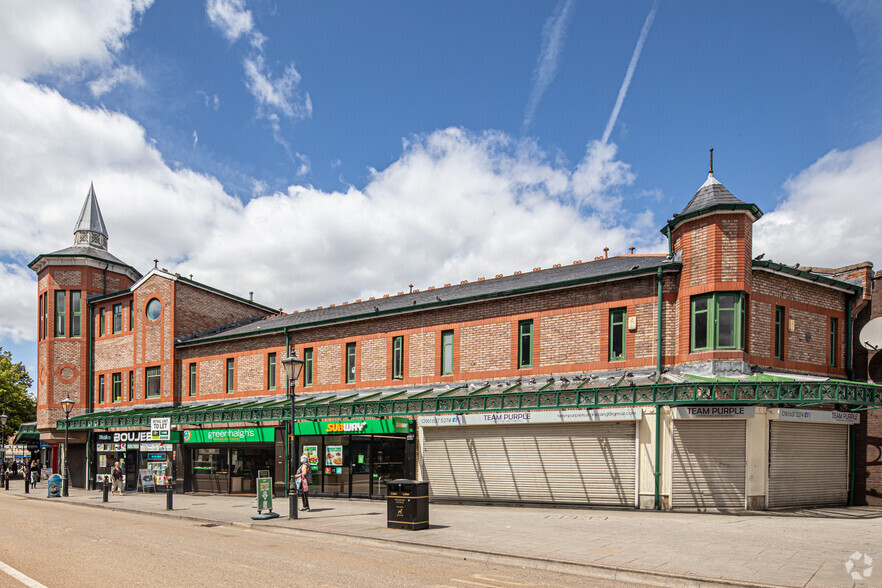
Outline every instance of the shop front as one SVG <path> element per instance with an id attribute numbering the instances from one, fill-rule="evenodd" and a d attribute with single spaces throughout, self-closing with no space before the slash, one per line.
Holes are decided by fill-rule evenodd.
<path id="1" fill-rule="evenodd" d="M 629 408 L 594 410 L 558 410 L 476 414 L 419 416 L 421 479 L 428 482 L 432 499 L 463 501 L 487 501 L 620 506 L 637 506 L 637 425 L 642 417 L 642 408 Z"/>
<path id="2" fill-rule="evenodd" d="M 169 483 L 172 476 L 175 446 L 180 442 L 180 432 L 172 431 L 169 440 L 164 442 L 154 440 L 150 430 L 120 431 L 93 434 L 94 452 L 94 466 L 90 469 L 93 473 L 92 478 L 96 488 L 100 488 L 104 481 L 111 482 L 111 474 L 115 463 L 119 462 L 124 473 L 126 490 L 131 491 L 142 489 L 141 483 L 147 475 L 154 485 L 164 486 Z"/>
<path id="3" fill-rule="evenodd" d="M 407 418 L 341 421 L 297 422 L 294 430 L 298 437 L 299 455 L 307 455 L 313 475 L 313 483 L 310 489 L 311 494 L 324 496 L 373 498 L 385 496 L 387 481 L 414 475 L 415 451 L 412 421 Z"/>
<path id="4" fill-rule="evenodd" d="M 194 492 L 244 494 L 256 492 L 256 481 L 261 470 L 268 470 L 272 479 L 282 479 L 284 472 L 284 460 L 276 457 L 276 436 L 284 437 L 281 430 L 274 427 L 249 427 L 222 429 L 190 429 L 182 432 L 183 446 L 190 466 L 185 474 L 185 486 Z"/>
<path id="5" fill-rule="evenodd" d="M 768 502 L 769 509 L 793 507 L 843 505 L 848 504 L 849 490 L 849 451 L 850 425 L 860 424 L 860 413 L 782 408 L 770 410 Z"/>
<path id="6" fill-rule="evenodd" d="M 755 417 L 755 408 L 751 406 L 685 406 L 675 408 L 673 415 L 672 476 L 671 506 L 675 509 L 679 508 L 705 510 L 744 510 L 747 506 L 747 423 Z"/>

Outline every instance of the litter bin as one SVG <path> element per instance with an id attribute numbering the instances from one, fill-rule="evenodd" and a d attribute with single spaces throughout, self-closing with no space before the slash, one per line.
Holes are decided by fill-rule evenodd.
<path id="1" fill-rule="evenodd" d="M 399 479 L 387 482 L 387 516 L 389 528 L 416 530 L 425 529 L 429 527 L 428 482 L 423 482 L 405 479 Z"/>

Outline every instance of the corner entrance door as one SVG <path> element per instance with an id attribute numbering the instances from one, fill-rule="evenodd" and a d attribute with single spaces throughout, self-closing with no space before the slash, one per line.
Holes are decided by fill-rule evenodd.
<path id="1" fill-rule="evenodd" d="M 356 497 L 369 497 L 371 493 L 371 442 L 370 437 L 366 437 L 352 436 L 350 442 L 350 449 L 349 453 L 351 466 L 351 496 Z"/>

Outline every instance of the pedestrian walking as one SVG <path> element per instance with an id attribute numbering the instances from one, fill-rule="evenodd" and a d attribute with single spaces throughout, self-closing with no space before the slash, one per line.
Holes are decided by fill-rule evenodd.
<path id="1" fill-rule="evenodd" d="M 300 460 L 301 462 L 295 477 L 296 482 L 298 487 L 301 491 L 303 500 L 303 507 L 299 510 L 304 511 L 310 511 L 308 496 L 309 484 L 311 481 L 311 470 L 309 465 L 307 456 L 303 455 Z"/>
<path id="2" fill-rule="evenodd" d="M 111 473 L 112 481 L 111 495 L 118 491 L 120 496 L 123 496 L 125 488 L 123 479 L 124 479 L 123 473 L 119 462 L 116 461 Z"/>
<path id="3" fill-rule="evenodd" d="M 31 483 L 32 487 L 36 488 L 37 484 L 40 479 L 40 461 L 38 457 L 32 461 L 30 472 L 31 478 Z"/>

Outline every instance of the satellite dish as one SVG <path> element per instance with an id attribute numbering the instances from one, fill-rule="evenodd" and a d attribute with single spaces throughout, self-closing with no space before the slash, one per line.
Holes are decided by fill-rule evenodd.
<path id="1" fill-rule="evenodd" d="M 878 317 L 868 322 L 861 330 L 859 336 L 859 340 L 862 346 L 867 349 L 873 351 L 877 351 L 882 350 L 882 317 Z"/>

